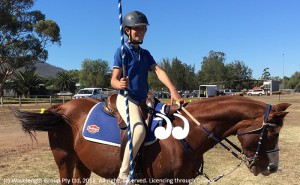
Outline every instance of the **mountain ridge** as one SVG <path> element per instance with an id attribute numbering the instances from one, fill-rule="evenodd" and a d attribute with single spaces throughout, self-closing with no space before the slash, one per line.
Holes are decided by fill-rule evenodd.
<path id="1" fill-rule="evenodd" d="M 44 77 L 55 77 L 58 75 L 56 74 L 60 72 L 64 72 L 68 71 L 64 69 L 50 64 L 42 61 L 37 61 L 35 65 L 36 69 L 37 76 L 38 75 Z"/>

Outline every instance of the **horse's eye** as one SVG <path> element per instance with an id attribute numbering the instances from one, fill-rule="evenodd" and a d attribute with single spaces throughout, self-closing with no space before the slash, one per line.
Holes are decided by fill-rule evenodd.
<path id="1" fill-rule="evenodd" d="M 279 133 L 273 132 L 272 132 L 268 134 L 268 136 L 270 140 L 277 139 L 279 137 Z"/>
<path id="2" fill-rule="evenodd" d="M 278 135 L 279 133 L 277 131 L 277 127 L 269 127 L 268 129 L 267 127 L 268 132 L 275 133 L 276 131 Z"/>

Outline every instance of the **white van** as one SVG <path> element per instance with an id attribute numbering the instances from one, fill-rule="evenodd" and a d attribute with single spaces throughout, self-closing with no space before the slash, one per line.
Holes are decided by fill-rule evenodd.
<path id="1" fill-rule="evenodd" d="M 217 86 L 218 85 L 200 85 L 199 88 L 199 97 L 203 97 L 201 98 L 205 97 L 205 98 L 217 96 L 218 94 L 218 90 L 219 90 Z"/>
<path id="2" fill-rule="evenodd" d="M 102 95 L 101 90 L 100 88 L 85 88 L 80 90 L 79 89 L 78 93 L 73 96 L 72 99 L 85 98 L 87 97 L 96 99 L 101 100 L 103 99 Z"/>

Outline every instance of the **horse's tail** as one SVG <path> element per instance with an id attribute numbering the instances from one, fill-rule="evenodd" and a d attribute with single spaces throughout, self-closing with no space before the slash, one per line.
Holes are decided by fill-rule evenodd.
<path id="1" fill-rule="evenodd" d="M 55 110 L 56 109 L 49 109 L 42 113 L 29 112 L 21 111 L 17 108 L 13 108 L 12 110 L 17 119 L 20 121 L 23 131 L 29 134 L 34 137 L 33 132 L 38 131 L 50 131 L 56 128 L 61 125 L 65 124 L 65 122 L 62 115 L 58 114 Z"/>

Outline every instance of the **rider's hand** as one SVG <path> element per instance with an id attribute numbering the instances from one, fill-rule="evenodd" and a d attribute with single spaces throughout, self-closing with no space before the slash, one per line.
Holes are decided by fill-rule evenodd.
<path id="1" fill-rule="evenodd" d="M 174 100 L 178 102 L 180 105 L 184 103 L 184 101 L 179 93 L 175 90 L 176 91 L 171 92 L 171 103 L 173 106 L 173 102 Z"/>
<path id="2" fill-rule="evenodd" d="M 122 78 L 120 79 L 119 88 L 123 90 L 127 89 L 128 85 L 128 75 L 126 78 Z"/>

